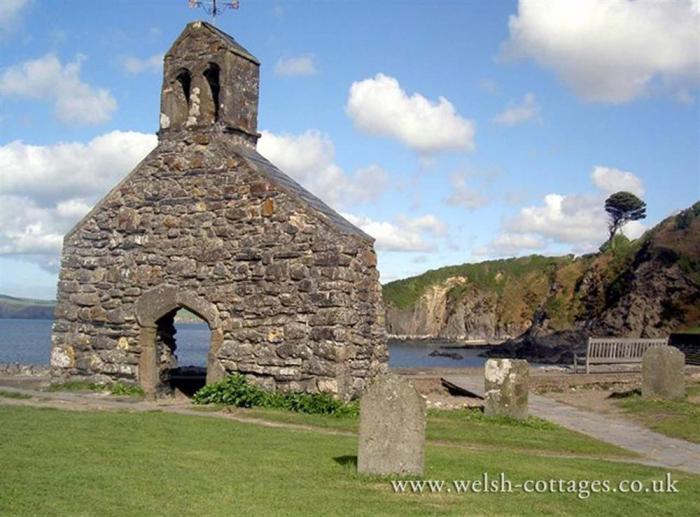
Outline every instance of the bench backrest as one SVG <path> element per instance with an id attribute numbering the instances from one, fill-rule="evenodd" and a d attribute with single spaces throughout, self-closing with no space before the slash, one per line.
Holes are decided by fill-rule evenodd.
<path id="1" fill-rule="evenodd" d="M 652 346 L 667 345 L 668 338 L 651 339 L 633 338 L 589 338 L 587 350 L 587 361 L 590 363 L 634 363 L 641 362 L 644 352 Z"/>

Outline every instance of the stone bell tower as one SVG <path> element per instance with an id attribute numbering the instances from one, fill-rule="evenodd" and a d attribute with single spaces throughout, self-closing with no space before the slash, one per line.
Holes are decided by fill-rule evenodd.
<path id="1" fill-rule="evenodd" d="M 231 37 L 206 22 L 198 21 L 188 24 L 164 57 L 164 73 L 162 90 L 159 139 L 181 138 L 183 131 L 228 133 L 238 141 L 254 147 L 259 136 L 257 129 L 257 119 L 259 88 L 259 61 Z"/>

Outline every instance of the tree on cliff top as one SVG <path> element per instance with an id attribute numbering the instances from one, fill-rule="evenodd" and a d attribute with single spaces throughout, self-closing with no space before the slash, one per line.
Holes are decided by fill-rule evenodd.
<path id="1" fill-rule="evenodd" d="M 628 222 L 642 219 L 646 217 L 646 203 L 632 193 L 624 191 L 619 191 L 609 196 L 605 202 L 605 210 L 608 214 L 609 218 L 609 233 L 608 246 L 614 249 L 614 238 L 618 231 Z"/>

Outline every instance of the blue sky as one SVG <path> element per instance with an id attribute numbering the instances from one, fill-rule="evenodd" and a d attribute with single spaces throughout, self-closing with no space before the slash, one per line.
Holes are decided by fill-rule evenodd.
<path id="1" fill-rule="evenodd" d="M 260 152 L 377 239 L 382 282 L 440 266 L 531 253 L 555 254 L 592 252 L 607 238 L 602 201 L 615 190 L 632 190 L 648 202 L 648 219 L 625 229 L 631 237 L 700 198 L 700 120 L 698 90 L 700 75 L 700 7 L 697 1 L 658 2 L 647 0 L 522 1 L 282 2 L 241 0 L 240 10 L 228 12 L 216 23 L 262 61 L 259 116 Z M 54 297 L 61 236 L 154 146 L 159 114 L 160 59 L 187 22 L 208 17 L 204 11 L 188 9 L 186 0 L 80 1 L 0 0 L 0 293 L 45 298 Z"/>

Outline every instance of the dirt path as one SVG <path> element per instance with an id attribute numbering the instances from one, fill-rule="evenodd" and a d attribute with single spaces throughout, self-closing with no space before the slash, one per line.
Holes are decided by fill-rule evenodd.
<path id="1" fill-rule="evenodd" d="M 555 423 L 562 426 L 637 453 L 648 459 L 649 463 L 658 466 L 677 469 L 700 475 L 700 445 L 662 435 L 614 414 L 596 412 L 574 407 L 549 398 L 530 393 L 529 398 L 529 410 L 531 414 Z M 444 379 L 452 385 L 483 398 L 484 390 L 483 376 L 449 376 Z"/>
<path id="2" fill-rule="evenodd" d="M 48 392 L 4 386 L 0 385 L 0 392 L 13 393 L 18 396 L 27 398 L 13 398 L 0 395 L 0 405 L 50 408 L 71 411 L 128 411 L 139 412 L 160 411 L 189 416 L 225 419 L 241 423 L 274 428 L 281 428 L 303 432 L 314 432 L 328 435 L 347 436 L 356 436 L 355 432 L 334 429 L 323 427 L 274 421 L 245 415 L 246 409 L 235 409 L 234 411 L 220 410 L 193 409 L 192 404 L 188 400 L 162 401 L 153 402 L 97 393 Z M 570 454 L 536 449 L 507 449 L 497 446 L 467 444 L 436 440 L 425 440 L 428 444 L 440 447 L 451 447 L 466 450 L 512 452 L 559 458 L 609 461 L 617 463 L 631 463 L 652 466 L 659 466 L 659 464 L 644 458 L 597 455 Z"/>

